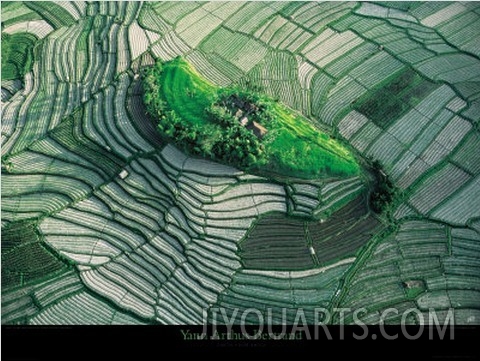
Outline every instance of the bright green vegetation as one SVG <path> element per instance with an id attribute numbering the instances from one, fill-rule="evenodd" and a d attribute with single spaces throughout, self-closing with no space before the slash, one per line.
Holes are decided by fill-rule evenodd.
<path id="1" fill-rule="evenodd" d="M 381 128 L 385 128 L 395 120 L 399 118 L 418 104 L 427 95 L 436 89 L 438 85 L 421 77 L 414 71 L 410 69 L 406 69 L 393 77 L 393 79 L 373 92 L 373 94 L 370 93 L 361 99 L 356 103 L 354 108 L 365 115 Z"/>
<path id="2" fill-rule="evenodd" d="M 304 174 L 308 176 L 314 177 L 322 175 L 349 176 L 356 174 L 360 169 L 353 156 L 348 150 L 335 140 L 325 133 L 318 131 L 301 116 L 293 113 L 277 103 L 274 109 L 278 120 L 278 127 L 274 130 L 278 132 L 276 136 L 269 145 L 271 152 L 272 160 L 270 163 L 271 170 L 281 173 L 292 174 Z"/>
<path id="3" fill-rule="evenodd" d="M 145 103 L 150 114 L 158 119 L 158 128 L 163 135 L 185 151 L 189 153 L 206 157 L 244 168 L 255 166 L 264 162 L 265 156 L 264 147 L 253 133 L 242 127 L 240 123 L 227 116 L 227 112 L 220 113 L 216 102 L 221 102 L 222 98 L 217 89 L 205 80 L 184 60 L 178 58 L 164 66 L 160 62 L 147 73 L 146 80 Z M 225 98 L 230 95 L 224 94 Z"/>
<path id="4" fill-rule="evenodd" d="M 28 72 L 32 69 L 33 63 L 33 48 L 37 39 L 34 35 L 27 33 L 18 33 L 10 35 L 2 32 L 1 39 L 1 50 L 2 54 L 1 69 L 1 75 L 3 80 L 20 79 Z"/>
<path id="5" fill-rule="evenodd" d="M 184 120 L 197 125 L 204 125 L 205 121 L 205 117 L 204 110 L 211 104 L 214 99 L 216 90 L 214 85 L 210 83 L 199 74 L 185 60 L 177 59 L 164 65 L 159 83 L 161 88 L 161 96 L 167 104 L 169 108 Z M 157 62 L 155 76 L 162 70 Z"/>
<path id="6" fill-rule="evenodd" d="M 330 176 L 350 176 L 359 173 L 359 166 L 352 154 L 344 147 L 328 135 L 317 130 L 304 118 L 281 104 L 261 94 L 232 87 L 224 89 L 215 86 L 202 77 L 191 65 L 181 58 L 176 59 L 163 65 L 159 63 L 149 70 L 145 78 L 145 103 L 150 114 L 158 119 L 160 131 L 184 150 L 253 171 L 261 171 L 266 169 L 270 172 L 298 177 L 311 178 Z"/>

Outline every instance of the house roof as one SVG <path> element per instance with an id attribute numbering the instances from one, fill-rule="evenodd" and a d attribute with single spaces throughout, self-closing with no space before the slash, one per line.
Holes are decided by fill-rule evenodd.
<path id="1" fill-rule="evenodd" d="M 259 138 L 263 138 L 263 137 L 268 131 L 267 129 L 258 123 L 254 121 L 247 125 L 247 129 L 252 130 L 255 135 Z"/>
<path id="2" fill-rule="evenodd" d="M 240 120 L 240 122 L 242 126 L 246 126 L 248 123 L 248 118 L 246 117 L 242 117 Z"/>

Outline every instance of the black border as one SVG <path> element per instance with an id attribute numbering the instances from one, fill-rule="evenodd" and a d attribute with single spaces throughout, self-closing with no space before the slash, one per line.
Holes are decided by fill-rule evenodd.
<path id="1" fill-rule="evenodd" d="M 172 352 L 176 355 L 193 352 L 198 356 L 207 353 L 227 353 L 231 355 L 241 352 L 252 352 L 256 354 L 266 352 L 310 352 L 322 359 L 342 359 L 364 356 L 368 359 L 381 359 L 436 360 L 480 360 L 480 326 L 454 326 L 452 339 L 450 326 L 441 340 L 435 329 L 429 336 L 430 326 L 424 326 L 419 338 L 412 340 L 403 334 L 401 326 L 382 326 L 387 336 L 383 337 L 380 326 L 368 326 L 368 336 L 360 341 L 353 336 L 365 334 L 363 328 L 352 326 L 327 326 L 331 339 L 320 326 L 317 338 L 308 340 L 307 332 L 313 337 L 315 330 L 311 325 L 308 330 L 295 330 L 294 339 L 274 340 L 268 338 L 268 328 L 264 326 L 265 339 L 250 340 L 246 339 L 226 340 L 210 340 L 213 326 L 208 326 L 207 331 L 210 336 L 202 340 L 188 340 L 183 336 L 187 329 L 191 333 L 202 334 L 204 328 L 200 326 L 17 326 L 2 325 L 2 360 L 13 360 L 17 361 L 69 359 L 103 360 L 124 359 L 146 360 L 163 358 Z M 414 335 L 421 331 L 421 326 L 406 326 L 406 330 L 409 335 Z M 242 337 L 242 327 L 233 325 L 232 330 L 238 337 Z M 246 331 L 253 335 L 258 331 L 259 326 L 246 326 Z M 218 326 L 217 331 L 225 337 L 227 329 L 223 326 Z M 282 332 L 282 327 L 274 327 L 273 332 Z M 389 335 L 399 336 L 394 340 L 388 340 Z M 287 334 L 293 331 L 290 325 L 287 329 Z"/>

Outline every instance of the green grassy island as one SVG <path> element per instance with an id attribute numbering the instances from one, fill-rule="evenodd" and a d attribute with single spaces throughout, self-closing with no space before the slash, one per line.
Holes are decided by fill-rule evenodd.
<path id="1" fill-rule="evenodd" d="M 144 100 L 149 114 L 158 120 L 158 127 L 163 136 L 188 153 L 201 156 L 235 166 L 248 171 L 265 171 L 302 178 L 342 177 L 356 175 L 361 168 L 350 151 L 328 135 L 314 128 L 305 118 L 265 95 L 236 87 L 221 88 L 207 81 L 187 62 L 180 57 L 166 63 L 158 62 L 146 72 L 144 80 L 145 93 Z"/>

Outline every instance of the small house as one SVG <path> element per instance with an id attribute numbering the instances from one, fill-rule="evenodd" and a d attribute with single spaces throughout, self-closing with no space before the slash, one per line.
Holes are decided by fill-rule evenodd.
<path id="1" fill-rule="evenodd" d="M 251 130 L 257 138 L 263 138 L 268 131 L 267 129 L 258 123 L 254 121 L 247 125 L 247 129 Z"/>
<path id="2" fill-rule="evenodd" d="M 127 170 L 125 170 L 125 169 L 121 171 L 119 175 L 122 180 L 126 178 L 128 175 L 129 174 Z"/>
<path id="3" fill-rule="evenodd" d="M 246 126 L 248 125 L 248 121 L 249 122 L 247 117 L 244 117 L 240 119 L 240 121 L 241 125 L 245 127 Z"/>

